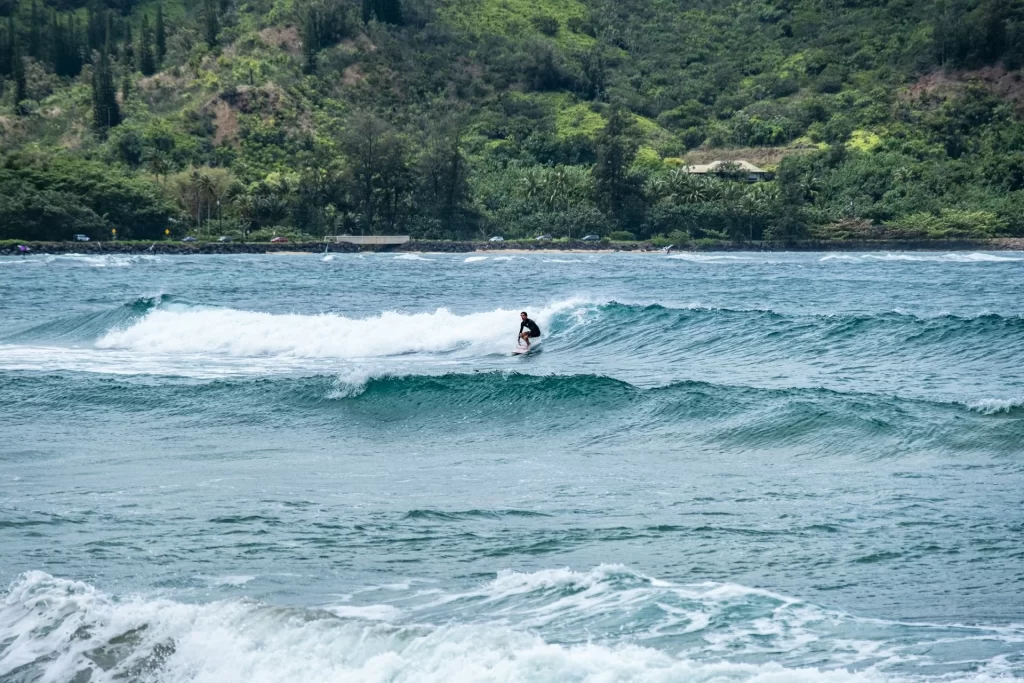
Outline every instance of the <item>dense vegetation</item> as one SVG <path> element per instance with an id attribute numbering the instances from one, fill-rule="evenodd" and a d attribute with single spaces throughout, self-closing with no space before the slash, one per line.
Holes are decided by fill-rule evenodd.
<path id="1" fill-rule="evenodd" d="M 148 239 L 170 234 L 242 234 L 256 239 L 274 234 L 407 233 L 427 238 L 599 234 L 672 240 L 991 236 L 1024 233 L 1024 0 L 650 0 L 0 0 L 0 237 L 66 239 L 75 233 Z M 749 160 L 774 172 L 773 181 L 753 183 L 729 164 L 714 176 L 688 173 L 688 165 L 716 160 Z"/>

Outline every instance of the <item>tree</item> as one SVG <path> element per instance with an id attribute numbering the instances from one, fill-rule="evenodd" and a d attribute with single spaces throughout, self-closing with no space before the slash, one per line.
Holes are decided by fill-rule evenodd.
<path id="1" fill-rule="evenodd" d="M 92 80 L 93 119 L 95 128 L 102 133 L 117 125 L 121 122 L 121 113 L 116 98 L 116 91 L 109 61 L 105 49 L 94 66 Z"/>
<path id="2" fill-rule="evenodd" d="M 166 155 L 159 151 L 153 151 L 146 157 L 146 164 L 150 172 L 163 184 L 166 180 L 166 176 L 170 169 L 170 165 Z"/>
<path id="3" fill-rule="evenodd" d="M 162 3 L 157 6 L 155 22 L 155 37 L 156 61 L 158 66 L 162 65 L 166 55 L 166 31 L 164 21 Z"/>
<path id="4" fill-rule="evenodd" d="M 431 215 L 441 229 L 447 233 L 456 232 L 462 226 L 460 222 L 463 206 L 469 197 L 468 172 L 467 162 L 461 148 L 464 125 L 462 118 L 457 114 L 449 114 L 433 123 L 427 136 L 419 161 L 420 203 Z"/>
<path id="5" fill-rule="evenodd" d="M 12 76 L 15 86 L 15 91 L 14 99 L 16 106 L 16 110 L 19 114 L 22 112 L 19 103 L 27 99 L 27 85 L 26 81 L 24 61 L 16 32 L 12 39 Z"/>
<path id="6" fill-rule="evenodd" d="M 56 13 L 52 18 L 49 41 L 51 63 L 57 75 L 69 77 L 77 76 L 80 72 L 82 67 L 82 47 L 78 29 L 77 20 L 74 15 L 68 17 L 66 23 L 62 24 Z"/>
<path id="7" fill-rule="evenodd" d="M 216 4 L 216 0 L 204 0 L 203 18 L 204 22 L 204 36 L 207 44 L 211 49 L 216 47 L 219 30 L 219 24 L 218 9 Z"/>
<path id="8" fill-rule="evenodd" d="M 607 63 L 603 49 L 600 43 L 595 42 L 592 48 L 580 55 L 581 69 L 577 84 L 577 90 L 585 99 L 592 100 L 603 99 L 607 85 Z"/>
<path id="9" fill-rule="evenodd" d="M 42 36 L 44 17 L 37 2 L 33 1 L 31 8 L 29 21 L 28 48 L 28 55 L 38 60 L 43 60 L 44 54 Z"/>
<path id="10" fill-rule="evenodd" d="M 142 74 L 146 76 L 150 76 L 156 72 L 156 62 L 153 50 L 153 36 L 148 22 L 148 18 L 145 14 L 142 20 L 140 32 L 139 57 L 139 68 Z"/>
<path id="11" fill-rule="evenodd" d="M 400 0 L 362 0 L 362 18 L 364 23 L 368 23 L 372 19 L 385 23 L 400 25 L 404 22 L 401 7 Z"/>
<path id="12" fill-rule="evenodd" d="M 10 75 L 12 71 L 12 66 L 11 43 L 9 30 L 0 35 L 0 98 L 3 94 L 3 87 L 4 77 Z"/>
<path id="13" fill-rule="evenodd" d="M 597 137 L 597 161 L 593 169 L 598 204 L 612 220 L 626 221 L 626 210 L 632 196 L 636 192 L 637 184 L 630 172 L 630 168 L 635 158 L 638 147 L 635 137 L 635 123 L 631 113 L 620 104 L 612 105 L 608 114 L 605 125 Z"/>
<path id="14" fill-rule="evenodd" d="M 406 167 L 403 145 L 397 133 L 390 124 L 368 112 L 360 112 L 351 118 L 341 140 L 341 146 L 348 162 L 351 193 L 361 212 L 360 230 L 373 234 L 378 215 L 382 209 L 377 205 L 383 201 L 383 208 L 395 207 L 394 184 L 399 180 Z M 392 212 L 392 225 L 395 216 Z"/>
<path id="15" fill-rule="evenodd" d="M 131 23 L 124 22 L 125 33 L 123 42 L 121 43 L 120 58 L 120 63 L 124 66 L 130 69 L 134 68 L 136 64 L 135 48 L 132 34 Z"/>

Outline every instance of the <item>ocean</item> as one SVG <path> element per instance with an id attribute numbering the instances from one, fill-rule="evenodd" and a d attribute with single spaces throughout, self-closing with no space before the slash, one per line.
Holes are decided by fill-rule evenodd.
<path id="1" fill-rule="evenodd" d="M 1024 261 L 1022 253 L 493 253 L 485 254 L 386 254 L 186 256 L 39 256 L 0 259 L 0 675 L 2 683 L 98 682 L 213 683 L 632 681 L 1011 681 L 1024 679 Z M 538 322 L 544 335 L 530 355 L 512 357 L 522 309 Z"/>

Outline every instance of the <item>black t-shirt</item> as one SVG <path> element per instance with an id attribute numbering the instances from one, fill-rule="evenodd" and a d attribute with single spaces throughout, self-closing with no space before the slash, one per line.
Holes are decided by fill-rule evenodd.
<path id="1" fill-rule="evenodd" d="M 539 328 L 535 322 L 528 318 L 522 321 L 520 329 L 520 335 L 525 327 L 530 330 L 530 337 L 539 337 L 541 333 Z"/>

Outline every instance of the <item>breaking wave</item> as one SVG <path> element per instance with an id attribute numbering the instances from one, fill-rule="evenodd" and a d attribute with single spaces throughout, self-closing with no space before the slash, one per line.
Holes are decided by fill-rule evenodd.
<path id="1" fill-rule="evenodd" d="M 602 565 L 586 572 L 552 568 L 529 573 L 505 571 L 467 591 L 411 590 L 408 583 L 372 588 L 361 601 L 351 599 L 317 608 L 283 607 L 242 599 L 191 605 L 159 597 L 109 595 L 89 584 L 31 571 L 13 582 L 0 604 L 0 679 L 7 681 L 127 681 L 131 683 L 184 683 L 378 681 L 408 682 L 515 681 L 651 681 L 830 682 L 928 680 L 930 672 L 943 671 L 942 681 L 1018 680 L 1007 660 L 1024 637 L 1020 627 L 959 626 L 868 621 L 765 591 L 724 583 L 681 585 L 650 578 L 620 565 Z"/>

